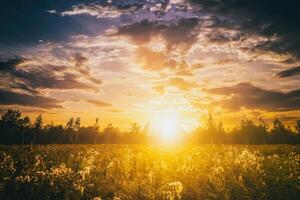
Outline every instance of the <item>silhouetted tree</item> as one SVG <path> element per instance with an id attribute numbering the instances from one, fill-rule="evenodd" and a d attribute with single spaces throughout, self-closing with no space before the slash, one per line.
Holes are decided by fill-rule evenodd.
<path id="1" fill-rule="evenodd" d="M 41 143 L 37 140 L 40 138 L 41 138 L 43 133 L 42 134 L 43 129 L 42 131 L 43 125 L 43 120 L 42 115 L 38 115 L 38 116 L 35 120 L 34 124 L 33 125 L 33 129 L 31 133 L 32 133 L 32 138 L 30 143 L 32 144 Z"/>
<path id="2" fill-rule="evenodd" d="M 300 120 L 297 120 L 296 123 L 295 129 L 298 136 L 300 137 Z"/>
<path id="3" fill-rule="evenodd" d="M 22 119 L 21 120 L 21 124 L 22 124 L 20 132 L 21 132 L 21 144 L 25 144 L 28 137 L 29 139 L 30 135 L 30 129 L 32 125 L 31 124 L 30 118 L 27 116 Z"/>
<path id="4" fill-rule="evenodd" d="M 45 133 L 43 138 L 42 139 L 42 143 L 53 144 L 64 144 L 69 143 L 68 138 L 64 129 L 62 125 L 54 125 L 53 123 L 51 124 L 46 126 L 45 129 Z"/>
<path id="5" fill-rule="evenodd" d="M 66 124 L 66 128 L 69 129 L 74 129 L 74 118 L 72 118 L 74 117 L 70 118 L 68 122 Z"/>
<path id="6" fill-rule="evenodd" d="M 43 120 L 42 115 L 38 115 L 38 116 L 35 121 L 34 126 L 34 128 L 38 129 L 42 129 L 43 125 Z"/>
<path id="7" fill-rule="evenodd" d="M 270 139 L 270 143 L 280 144 L 282 143 L 286 144 L 289 143 L 293 143 L 295 142 L 292 134 L 291 130 L 285 128 L 284 124 L 277 118 L 273 121 L 273 127 L 270 132 L 271 136 Z"/>
<path id="8" fill-rule="evenodd" d="M 142 130 L 141 126 L 137 123 L 132 123 L 130 128 L 126 135 L 123 136 L 123 141 L 126 143 L 145 143 L 146 141 L 146 135 L 145 128 L 148 129 L 147 125 L 143 130 Z"/>
<path id="9" fill-rule="evenodd" d="M 108 127 L 105 127 L 101 134 L 101 140 L 105 142 L 103 143 L 118 143 L 120 142 L 120 138 L 121 132 L 117 127 L 114 127 L 111 123 L 106 126 Z"/>
<path id="10" fill-rule="evenodd" d="M 2 115 L 1 120 L 4 125 L 8 127 L 20 127 L 22 123 L 21 123 L 22 121 L 21 116 L 21 112 L 17 110 L 14 110 L 10 109 L 8 110 Z"/>
<path id="11" fill-rule="evenodd" d="M 99 132 L 97 128 L 94 127 L 96 126 L 90 126 L 86 127 L 81 127 L 78 131 L 78 143 L 89 144 L 94 144 L 98 142 L 99 142 Z"/>
<path id="12" fill-rule="evenodd" d="M 17 110 L 14 110 L 10 109 L 8 110 L 2 114 L 0 122 L 1 136 L 0 134 L 1 142 L 1 143 L 6 144 L 14 144 L 23 143 L 24 139 L 25 129 L 28 128 L 30 121 L 28 117 L 22 118 L 21 116 L 21 112 Z"/>
<path id="13" fill-rule="evenodd" d="M 80 117 L 77 117 L 74 124 L 74 130 L 77 131 L 80 129 L 81 122 Z"/>
<path id="14" fill-rule="evenodd" d="M 86 144 L 97 143 L 146 143 L 151 140 L 152 135 L 149 135 L 149 125 L 143 128 L 137 123 L 133 123 L 127 131 L 121 131 L 118 127 L 114 127 L 110 122 L 100 133 L 99 130 L 99 118 L 96 119 L 96 123 L 92 126 L 82 127 L 80 118 L 71 118 L 67 121 L 66 126 L 50 124 L 43 126 L 43 116 L 39 115 L 32 124 L 28 116 L 22 117 L 21 111 L 9 109 L 2 114 L 0 121 L 0 144 L 69 144 L 82 143 Z M 284 124 L 278 119 L 273 120 L 273 127 L 269 130 L 267 124 L 260 119 L 258 125 L 251 120 L 242 120 L 239 126 L 230 131 L 225 132 L 222 122 L 216 123 L 213 119 L 212 115 L 209 114 L 206 126 L 201 126 L 192 134 L 183 135 L 187 140 L 194 143 L 209 143 L 254 144 L 263 144 L 267 143 L 284 144 L 293 144 L 300 143 L 300 119 L 296 122 L 294 132 L 288 125 L 287 129 Z"/>
<path id="15" fill-rule="evenodd" d="M 74 142 L 77 143 L 78 143 L 78 134 L 80 133 L 78 133 L 80 129 L 81 121 L 79 117 L 77 117 L 75 121 L 73 129 L 74 129 L 75 137 Z"/>
<path id="16" fill-rule="evenodd" d="M 242 120 L 240 129 L 238 135 L 239 133 L 240 138 L 239 139 L 240 141 L 238 142 L 245 144 L 262 144 L 266 143 L 267 135 L 267 131 L 265 127 L 260 125 L 256 125 L 252 120 Z"/>
<path id="17" fill-rule="evenodd" d="M 74 119 L 73 117 L 69 119 L 66 124 L 66 135 L 67 135 L 69 139 L 71 144 L 75 144 L 76 142 L 76 133 L 74 129 Z"/>

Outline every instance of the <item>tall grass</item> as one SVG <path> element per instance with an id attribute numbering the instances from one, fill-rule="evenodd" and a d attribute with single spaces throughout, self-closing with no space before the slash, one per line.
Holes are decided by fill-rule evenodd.
<path id="1" fill-rule="evenodd" d="M 300 147 L 284 145 L 276 146 L 232 146 L 220 145 L 192 146 L 179 148 L 175 150 L 136 145 L 47 145 L 43 146 L 0 146 L 0 199 L 110 199 L 172 199 L 184 199 L 188 200 L 199 199 L 300 199 Z"/>

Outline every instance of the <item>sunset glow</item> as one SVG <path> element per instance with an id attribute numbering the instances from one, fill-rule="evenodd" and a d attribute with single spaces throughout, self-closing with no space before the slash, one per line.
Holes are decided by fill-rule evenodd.
<path id="1" fill-rule="evenodd" d="M 103 129 L 109 122 L 125 130 L 132 123 L 146 124 L 151 123 L 167 137 L 179 132 L 192 130 L 207 118 L 208 113 L 214 115 L 216 121 L 222 121 L 225 127 L 231 128 L 244 117 L 257 121 L 262 118 L 269 124 L 276 117 L 291 126 L 299 114 L 300 105 L 299 100 L 299 44 L 297 28 L 298 18 L 293 14 L 286 16 L 280 6 L 274 6 L 267 17 L 264 10 L 270 8 L 265 2 L 244 3 L 211 1 L 213 2 L 184 0 L 176 1 L 163 1 L 159 0 L 149 1 L 114 1 L 58 2 L 45 2 L 34 6 L 8 3 L 2 6 L 3 26 L 0 37 L 0 108 L 1 112 L 13 107 L 32 118 L 42 114 L 45 123 L 65 124 L 70 117 L 80 117 L 83 125 L 92 125 L 98 117 Z M 175 109 L 179 118 L 158 116 L 159 123 L 153 121 L 152 113 L 159 113 L 163 110 Z"/>
<path id="2" fill-rule="evenodd" d="M 153 128 L 160 138 L 166 142 L 170 142 L 171 143 L 175 141 L 178 136 L 179 132 L 180 132 L 179 128 L 179 124 L 180 122 L 178 118 L 178 114 L 175 112 L 169 112 L 167 113 L 160 113 L 160 115 L 157 115 L 155 119 L 153 120 L 152 125 L 153 123 Z"/>
<path id="3" fill-rule="evenodd" d="M 35 199 L 48 200 L 54 199 L 91 200 L 251 200 L 300 199 L 300 0 L 28 0 L 0 0 L 0 199 Z"/>

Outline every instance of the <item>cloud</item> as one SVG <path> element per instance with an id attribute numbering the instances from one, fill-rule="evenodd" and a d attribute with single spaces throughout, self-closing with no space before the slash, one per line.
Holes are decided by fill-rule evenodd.
<path id="1" fill-rule="evenodd" d="M 160 94 L 163 95 L 165 92 L 166 87 L 174 87 L 178 89 L 179 90 L 185 91 L 189 91 L 194 88 L 197 88 L 198 86 L 199 85 L 191 81 L 188 81 L 182 78 L 178 77 L 170 77 L 165 83 L 157 85 L 151 88 Z"/>
<path id="2" fill-rule="evenodd" d="M 199 6 L 202 10 L 206 10 L 212 17 L 213 15 L 211 28 L 215 29 L 218 28 L 224 28 L 228 30 L 235 30 L 239 33 L 233 37 L 222 37 L 222 34 L 212 34 L 212 39 L 216 38 L 220 41 L 237 40 L 243 40 L 248 38 L 252 35 L 257 35 L 269 38 L 274 38 L 276 39 L 263 41 L 256 44 L 251 50 L 256 51 L 254 50 L 272 51 L 276 53 L 283 54 L 289 53 L 299 58 L 300 58 L 300 41 L 299 37 L 300 29 L 300 19 L 299 10 L 300 2 L 292 0 L 282 1 L 275 1 L 269 0 L 263 1 L 259 0 L 245 1 L 241 0 L 229 1 L 212 1 L 190 0 L 193 6 Z"/>
<path id="3" fill-rule="evenodd" d="M 300 74 L 300 66 L 296 66 L 298 67 L 294 67 L 286 70 L 281 71 L 276 74 L 277 77 L 281 78 L 285 78 L 298 75 Z"/>
<path id="4" fill-rule="evenodd" d="M 26 106 L 44 108 L 49 108 L 47 109 L 56 108 L 62 108 L 62 106 L 58 104 L 61 103 L 61 102 L 55 99 L 45 97 L 37 95 L 31 95 L 18 93 L 11 91 L 0 89 L 0 104 L 3 105 L 15 105 Z"/>
<path id="5" fill-rule="evenodd" d="M 153 21 L 143 20 L 143 21 L 123 26 L 119 27 L 115 35 L 120 35 L 129 37 L 134 43 L 140 44 L 144 44 L 150 42 L 152 38 L 162 37 L 167 44 L 167 48 L 168 50 L 172 49 L 177 48 L 189 49 L 197 40 L 198 33 L 196 29 L 200 20 L 196 18 L 183 18 L 176 21 L 167 22 Z"/>
<path id="6" fill-rule="evenodd" d="M 202 67 L 204 67 L 197 64 L 191 66 L 188 62 L 181 58 L 175 58 L 171 55 L 168 53 L 164 51 L 156 51 L 144 46 L 139 46 L 135 51 L 136 62 L 145 70 L 150 71 L 159 71 L 168 70 L 172 73 L 177 76 L 192 76 L 194 71 Z"/>
<path id="7" fill-rule="evenodd" d="M 116 108 L 112 108 L 104 110 L 107 112 L 115 113 L 119 113 L 123 112 L 123 110 Z"/>
<path id="8" fill-rule="evenodd" d="M 189 90 L 198 86 L 197 84 L 186 80 L 182 78 L 177 77 L 173 77 L 169 79 L 168 86 L 172 86 L 184 91 L 189 91 Z"/>
<path id="9" fill-rule="evenodd" d="M 152 87 L 153 89 L 154 90 L 160 94 L 161 95 L 163 95 L 165 92 L 165 87 L 163 85 L 160 85 Z"/>
<path id="10" fill-rule="evenodd" d="M 52 65 L 48 64 L 37 64 L 31 63 L 27 60 L 23 58 L 13 58 L 0 61 L 0 75 L 3 81 L 2 86 L 6 86 L 8 88 L 17 88 L 32 93 L 38 93 L 40 89 L 82 89 L 95 90 L 97 89 L 93 86 L 79 80 L 83 77 L 79 75 L 83 74 L 86 79 L 96 84 L 101 84 L 101 81 L 92 77 L 89 72 L 88 68 L 85 68 L 81 65 L 83 61 L 82 58 L 77 58 L 76 65 L 77 70 L 81 74 L 75 74 L 77 73 L 71 71 L 72 67 Z"/>
<path id="11" fill-rule="evenodd" d="M 151 71 L 157 71 L 168 68 L 175 68 L 177 64 L 177 62 L 176 61 L 169 58 L 168 57 L 164 52 L 154 51 L 148 48 L 144 47 L 140 46 L 142 47 L 137 48 L 136 53 L 136 58 L 138 63 L 145 69 Z"/>
<path id="12" fill-rule="evenodd" d="M 79 72 L 86 77 L 86 79 L 91 81 L 96 84 L 101 84 L 102 82 L 101 80 L 94 78 L 91 74 L 90 69 L 86 66 L 85 65 L 88 60 L 88 58 L 81 55 L 82 54 L 77 53 L 74 57 L 74 62 L 76 67 L 78 71 Z"/>
<path id="13" fill-rule="evenodd" d="M 92 3 L 88 4 L 83 4 L 73 5 L 71 9 L 61 12 L 61 16 L 66 16 L 83 15 L 87 15 L 94 16 L 97 18 L 115 18 L 119 17 L 124 14 L 128 14 L 134 11 L 136 8 L 132 6 L 133 7 L 122 8 L 115 6 L 111 4 L 99 5 L 97 4 Z"/>
<path id="14" fill-rule="evenodd" d="M 26 60 L 23 58 L 17 57 L 19 58 L 14 58 L 6 60 L 0 60 L 0 72 L 3 71 L 13 71 L 14 67 L 23 62 L 24 61 Z"/>
<path id="15" fill-rule="evenodd" d="M 117 32 L 112 34 L 112 36 L 124 36 L 129 38 L 131 42 L 137 46 L 135 53 L 137 63 L 144 69 L 150 71 L 156 71 L 167 70 L 175 75 L 182 76 L 192 76 L 193 72 L 192 68 L 186 60 L 186 55 L 188 51 L 198 40 L 198 31 L 199 19 L 194 17 L 190 18 L 180 18 L 168 20 L 164 19 L 160 20 L 142 20 L 142 21 L 118 27 Z M 157 47 L 158 43 L 161 47 Z"/>
<path id="16" fill-rule="evenodd" d="M 244 82 L 230 87 L 225 87 L 215 88 L 204 90 L 210 94 L 221 95 L 226 96 L 221 100 L 217 102 L 224 108 L 234 111 L 236 111 L 243 107 L 250 109 L 257 109 L 269 111 L 279 111 L 300 110 L 300 90 L 295 90 L 287 92 L 275 91 L 263 89 L 252 85 L 249 83 Z"/>
<path id="17" fill-rule="evenodd" d="M 109 107 L 113 106 L 113 104 L 97 100 L 94 100 L 90 99 L 88 100 L 87 101 L 87 102 L 98 107 Z"/>

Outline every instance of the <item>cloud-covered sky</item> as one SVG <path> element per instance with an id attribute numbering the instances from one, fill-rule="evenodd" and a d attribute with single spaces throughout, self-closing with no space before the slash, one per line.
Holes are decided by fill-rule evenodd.
<path id="1" fill-rule="evenodd" d="M 217 120 L 221 120 L 230 125 L 246 117 L 255 119 L 262 118 L 268 120 L 277 117 L 291 123 L 300 113 L 300 94 L 299 90 L 300 76 L 300 26 L 299 1 L 291 0 L 280 1 L 266 0 L 128 0 L 69 1 L 7 0 L 0 3 L 0 20 L 1 24 L 0 35 L 0 109 L 17 108 L 32 116 L 42 112 L 46 121 L 62 123 L 72 116 L 81 116 L 84 123 L 92 124 L 97 116 L 105 123 L 111 122 L 122 127 L 132 122 L 147 123 L 163 112 L 176 112 L 181 118 L 184 127 L 194 127 L 210 113 L 216 115 Z"/>

